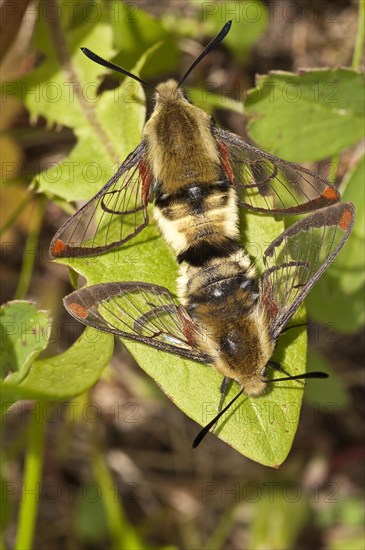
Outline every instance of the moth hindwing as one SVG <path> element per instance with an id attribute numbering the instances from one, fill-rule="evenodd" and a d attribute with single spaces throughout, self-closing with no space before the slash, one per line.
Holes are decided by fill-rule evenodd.
<path id="1" fill-rule="evenodd" d="M 191 319 L 183 307 L 179 305 L 167 289 L 158 285 L 139 282 L 117 283 L 104 283 L 84 288 L 74 292 L 64 298 L 64 304 L 68 312 L 79 321 L 94 328 L 149 345 L 184 357 L 202 362 L 208 362 L 209 358 L 194 348 L 194 337 L 200 330 Z"/>

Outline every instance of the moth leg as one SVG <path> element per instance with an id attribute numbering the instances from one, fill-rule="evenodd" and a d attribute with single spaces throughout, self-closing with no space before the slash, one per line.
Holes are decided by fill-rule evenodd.
<path id="1" fill-rule="evenodd" d="M 287 375 L 287 376 L 291 376 L 291 374 L 287 371 L 278 363 L 274 361 L 270 360 L 267 366 L 268 366 L 278 371 Z M 304 382 L 300 380 L 296 380 L 299 382 L 300 382 L 303 386 Z M 288 327 L 291 328 L 293 327 Z"/>
<path id="2" fill-rule="evenodd" d="M 268 367 L 286 374 L 289 376 L 289 373 L 282 368 L 280 364 L 275 361 L 271 360 L 270 360 L 267 365 Z"/>
<path id="3" fill-rule="evenodd" d="M 224 400 L 226 396 L 228 389 L 228 387 L 231 381 L 228 377 L 224 377 L 221 385 L 220 390 L 221 395 L 219 404 L 218 408 L 218 412 L 220 412 L 222 409 Z"/>
<path id="4" fill-rule="evenodd" d="M 224 400 L 228 391 L 228 389 L 232 380 L 227 377 L 224 377 L 220 387 L 221 397 L 219 403 L 218 409 L 218 413 L 220 413 L 223 407 Z M 212 427 L 211 433 L 214 433 L 215 429 L 218 426 L 216 425 Z"/>

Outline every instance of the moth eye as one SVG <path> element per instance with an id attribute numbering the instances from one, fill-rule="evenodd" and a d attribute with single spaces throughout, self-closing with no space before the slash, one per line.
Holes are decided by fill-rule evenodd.
<path id="1" fill-rule="evenodd" d="M 261 374 L 263 378 L 266 378 L 266 366 L 261 370 Z"/>

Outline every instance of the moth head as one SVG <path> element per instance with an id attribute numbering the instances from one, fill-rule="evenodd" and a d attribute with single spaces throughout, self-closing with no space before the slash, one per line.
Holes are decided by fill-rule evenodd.
<path id="1" fill-rule="evenodd" d="M 220 352 L 217 362 L 217 368 L 224 376 L 235 379 L 243 390 L 245 394 L 251 397 L 255 397 L 263 394 L 267 387 L 266 366 L 273 352 L 275 344 L 270 336 L 269 328 L 266 323 L 262 322 L 260 331 L 257 331 L 256 322 L 246 316 L 245 318 L 237 322 L 237 327 L 226 332 L 221 337 L 219 350 Z"/>
<path id="2" fill-rule="evenodd" d="M 156 88 L 155 100 L 157 105 L 165 103 L 174 103 L 179 100 L 188 101 L 183 91 L 179 86 L 178 82 L 173 79 L 170 79 L 166 81 L 159 84 Z"/>
<path id="3" fill-rule="evenodd" d="M 266 377 L 262 375 L 262 370 L 261 368 L 254 372 L 250 375 L 242 374 L 237 380 L 237 381 L 246 395 L 250 397 L 257 397 L 263 394 L 267 389 L 267 381 Z"/>

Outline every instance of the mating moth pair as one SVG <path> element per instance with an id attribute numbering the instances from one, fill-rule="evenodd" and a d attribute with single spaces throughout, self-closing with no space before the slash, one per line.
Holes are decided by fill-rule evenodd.
<path id="1" fill-rule="evenodd" d="M 351 232 L 354 220 L 354 206 L 350 203 L 341 204 L 339 192 L 325 179 L 309 170 L 261 151 L 238 136 L 217 127 L 211 116 L 189 102 L 181 86 L 195 66 L 228 34 L 231 25 L 229 21 L 194 62 L 180 81 L 168 80 L 154 87 L 140 78 L 104 60 L 86 48 L 84 52 L 91 60 L 130 76 L 155 92 L 155 108 L 144 128 L 142 141 L 120 166 L 115 174 L 99 192 L 63 225 L 52 240 L 50 250 L 52 258 L 94 256 L 123 245 L 142 231 L 148 222 L 148 202 L 154 202 L 154 215 L 163 236 L 173 249 L 180 266 L 178 285 L 179 301 L 164 287 L 143 282 L 124 282 L 104 283 L 75 291 L 64 299 L 65 306 L 71 315 L 84 324 L 169 352 L 213 366 L 223 377 L 223 394 L 228 380 L 234 379 L 242 390 L 196 438 L 195 445 L 241 393 L 251 396 L 260 396 L 267 388 L 267 368 L 273 365 L 271 358 L 278 339 L 312 287 L 338 254 Z M 238 219 L 240 207 L 256 213 L 260 224 L 260 214 L 307 214 L 277 237 L 263 253 L 264 271 L 259 275 L 240 242 Z M 274 381 L 327 376 L 322 373 L 307 373 L 281 378 Z"/>

